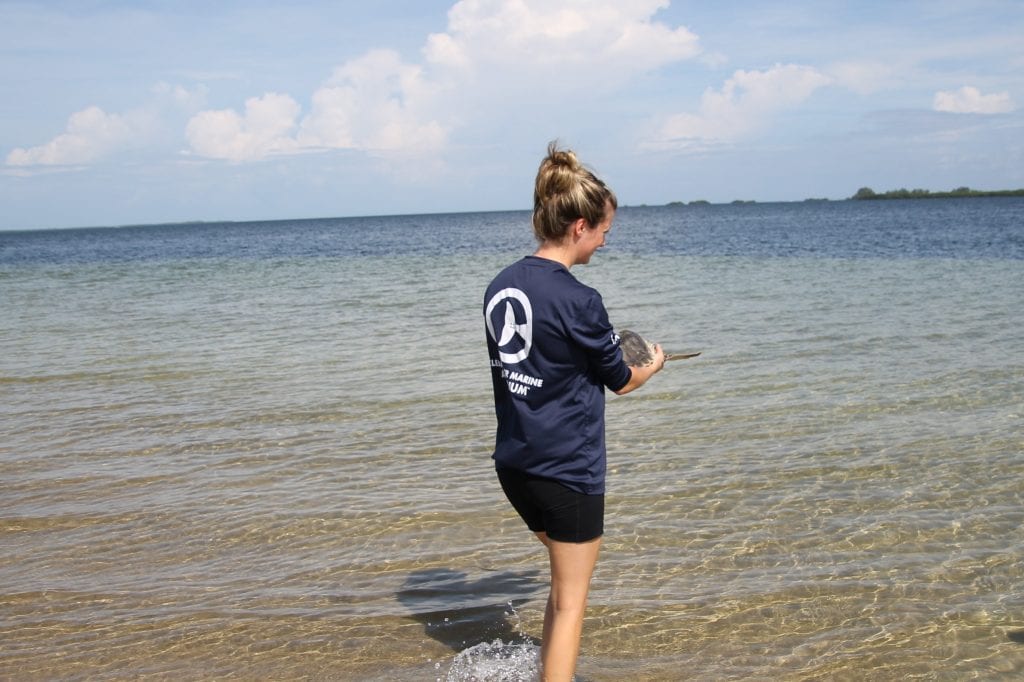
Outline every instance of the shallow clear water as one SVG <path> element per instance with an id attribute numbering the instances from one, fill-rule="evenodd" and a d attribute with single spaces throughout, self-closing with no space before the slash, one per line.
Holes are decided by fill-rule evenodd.
<path id="1" fill-rule="evenodd" d="M 489 458 L 493 419 L 481 310 L 483 288 L 498 269 L 531 249 L 527 213 L 505 213 L 0 234 L 0 643 L 0 677 L 15 679 L 332 679 L 345 680 L 528 679 L 546 597 L 544 556 L 499 493 Z M 606 535 L 592 590 L 579 673 L 585 679 L 1010 679 L 1024 672 L 1024 523 L 1024 336 L 1024 203 L 1015 199 L 622 209 L 606 250 L 574 274 L 602 291 L 614 324 L 639 330 L 672 350 L 704 352 L 699 358 L 672 363 L 636 395 L 608 399 L 609 487 Z"/>

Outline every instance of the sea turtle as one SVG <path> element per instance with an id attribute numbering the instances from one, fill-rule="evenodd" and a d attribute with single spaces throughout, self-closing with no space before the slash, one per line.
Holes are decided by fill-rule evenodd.
<path id="1" fill-rule="evenodd" d="M 620 338 L 620 345 L 626 365 L 641 367 L 653 363 L 654 353 L 654 344 L 647 341 L 639 334 L 631 330 L 624 329 L 617 332 Z M 665 354 L 666 361 L 684 359 L 695 357 L 701 354 L 699 351 L 694 353 L 679 353 Z"/>

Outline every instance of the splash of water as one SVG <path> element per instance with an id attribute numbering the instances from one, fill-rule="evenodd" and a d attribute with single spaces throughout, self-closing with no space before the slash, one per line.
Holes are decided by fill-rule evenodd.
<path id="1" fill-rule="evenodd" d="M 538 679 L 539 647 L 526 643 L 507 643 L 497 639 L 491 642 L 478 644 L 459 653 L 452 663 L 443 682 L 533 682 Z"/>
<path id="2" fill-rule="evenodd" d="M 500 639 L 478 644 L 463 651 L 456 655 L 443 682 L 534 682 L 539 679 L 539 657 L 540 649 L 522 629 L 522 621 L 513 603 L 509 600 L 507 614 L 514 619 L 515 628 L 522 640 L 514 642 L 505 642 Z"/>

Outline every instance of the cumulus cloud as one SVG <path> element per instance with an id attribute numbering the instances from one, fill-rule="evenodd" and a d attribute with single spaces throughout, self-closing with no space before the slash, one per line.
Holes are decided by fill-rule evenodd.
<path id="1" fill-rule="evenodd" d="M 531 91 L 560 89 L 561 94 L 586 95 L 598 84 L 602 86 L 699 53 L 698 38 L 684 27 L 672 28 L 651 18 L 669 3 L 663 0 L 638 0 L 628 3 L 593 0 L 553 3 L 542 0 L 460 0 L 449 10 L 447 32 L 429 35 L 423 50 L 424 64 L 405 63 L 395 51 L 376 49 L 343 64 L 310 97 L 309 112 L 299 121 L 296 100 L 272 94 L 248 100 L 243 113 L 227 110 L 199 112 L 188 124 L 187 137 L 192 153 L 210 158 L 246 161 L 276 154 L 325 149 L 418 153 L 443 148 L 453 128 L 464 122 L 455 101 L 481 115 L 494 101 L 508 102 L 513 82 Z M 273 109 L 277 115 L 254 120 L 254 110 Z"/>
<path id="2" fill-rule="evenodd" d="M 301 107 L 290 96 L 274 93 L 268 93 L 260 97 L 251 98 L 246 101 L 244 115 L 231 110 L 210 110 L 197 113 L 187 124 L 186 137 L 195 152 L 205 157 L 238 161 L 257 159 L 271 154 L 292 151 L 298 146 L 291 136 Z"/>
<path id="3" fill-rule="evenodd" d="M 70 115 L 64 132 L 47 142 L 37 146 L 13 149 L 6 157 L 6 165 L 20 167 L 40 167 L 79 166 L 94 163 L 116 154 L 158 146 L 166 137 L 169 119 L 185 115 L 199 107 L 205 96 L 205 88 L 190 89 L 162 82 L 153 87 L 149 98 L 141 107 L 121 113 L 108 112 L 97 106 L 91 106 Z"/>
<path id="4" fill-rule="evenodd" d="M 1015 107 L 1008 92 L 1004 92 L 984 95 L 975 87 L 965 86 L 955 91 L 940 91 L 935 94 L 933 102 L 934 111 L 957 113 L 994 114 L 1012 112 Z"/>
<path id="5" fill-rule="evenodd" d="M 33 166 L 38 165 L 51 166 L 66 165 L 71 166 L 91 163 L 110 153 L 135 146 L 145 137 L 150 127 L 147 117 L 138 112 L 126 114 L 107 113 L 95 105 L 70 115 L 65 132 L 45 144 L 33 147 L 13 149 L 7 156 L 6 163 L 11 166 Z"/>
<path id="6" fill-rule="evenodd" d="M 374 50 L 337 68 L 329 80 L 313 94 L 311 113 L 303 120 L 298 140 L 302 146 L 390 151 L 401 149 L 415 151 L 435 149 L 443 144 L 447 132 L 445 126 L 428 116 L 431 89 L 424 79 L 421 67 L 404 63 L 396 52 L 388 50 Z"/>
<path id="7" fill-rule="evenodd" d="M 670 4 L 663 0 L 634 0 L 628 3 L 594 0 L 554 3 L 543 0 L 462 0 L 451 7 L 447 32 L 430 35 L 423 52 L 431 65 L 486 73 L 491 78 L 505 70 L 570 80 L 568 76 L 588 81 L 609 79 L 636 73 L 700 54 L 698 37 L 684 27 L 673 28 L 651 19 L 655 13 Z"/>
<path id="8" fill-rule="evenodd" d="M 244 114 L 231 109 L 204 111 L 194 115 L 187 125 L 186 137 L 193 152 L 203 157 L 236 161 L 254 160 L 278 154 L 328 149 L 355 149 L 365 151 L 420 151 L 438 148 L 445 140 L 446 130 L 438 121 L 429 118 L 420 110 L 430 89 L 423 83 L 421 67 L 404 63 L 396 52 L 385 50 L 375 50 L 339 66 L 325 83 L 313 93 L 311 111 L 300 121 L 301 106 L 289 95 L 269 93 L 246 100 Z"/>
<path id="9" fill-rule="evenodd" d="M 810 96 L 815 90 L 832 82 L 828 76 L 811 67 L 799 65 L 777 65 L 765 71 L 736 71 L 720 90 L 709 89 L 703 94 L 698 113 L 683 113 L 669 116 L 662 125 L 657 138 L 664 143 L 684 146 L 696 142 L 730 142 L 761 128 L 778 112 L 796 107 Z"/>
<path id="10" fill-rule="evenodd" d="M 182 128 L 188 151 L 198 157 L 244 162 L 278 155 L 337 149 L 377 153 L 420 153 L 443 149 L 453 130 L 475 119 L 500 129 L 509 113 L 509 102 L 529 97 L 545 104 L 529 108 L 546 116 L 556 111 L 570 118 L 580 107 L 592 107 L 598 93 L 607 94 L 651 70 L 700 55 L 699 38 L 684 26 L 671 26 L 654 18 L 658 11 L 668 6 L 668 0 L 635 0 L 625 3 L 608 0 L 568 0 L 554 4 L 544 0 L 460 0 L 451 7 L 445 32 L 427 37 L 419 63 L 409 63 L 393 50 L 372 50 L 340 65 L 313 93 L 256 92 L 236 108 L 206 109 L 206 89 L 189 90 L 162 82 L 153 88 L 151 97 L 160 103 L 154 124 L 165 145 L 170 139 L 180 144 Z M 66 132 L 43 146 L 12 150 L 7 161 L 10 165 L 90 163 L 125 147 L 152 144 L 153 132 L 134 114 L 107 113 L 95 106 L 73 115 Z M 180 121 L 166 115 L 167 108 L 174 108 Z M 168 123 L 183 126 L 171 132 Z"/>

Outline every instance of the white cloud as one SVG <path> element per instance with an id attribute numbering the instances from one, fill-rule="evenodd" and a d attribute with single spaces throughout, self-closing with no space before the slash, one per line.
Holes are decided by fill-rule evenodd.
<path id="1" fill-rule="evenodd" d="M 107 112 L 95 105 L 70 115 L 65 131 L 45 144 L 26 148 L 14 148 L 6 157 L 6 165 L 21 167 L 41 167 L 78 166 L 95 163 L 114 154 L 154 147 L 166 141 L 169 125 L 180 125 L 180 117 L 199 108 L 205 97 L 205 87 L 189 90 L 181 86 L 161 82 L 152 87 L 148 100 L 141 107 L 121 113 Z"/>
<path id="2" fill-rule="evenodd" d="M 337 68 L 331 78 L 314 93 L 311 113 L 303 120 L 298 140 L 301 146 L 389 151 L 399 150 L 420 151 L 438 148 L 444 143 L 447 131 L 438 121 L 430 119 L 427 113 L 431 96 L 431 88 L 424 80 L 421 67 L 404 63 L 396 52 L 385 50 L 374 50 Z"/>
<path id="3" fill-rule="evenodd" d="M 447 32 L 430 35 L 424 50 L 428 62 L 435 66 L 485 73 L 491 80 L 506 71 L 566 81 L 581 79 L 588 83 L 611 80 L 695 56 L 700 52 L 697 36 L 684 27 L 673 28 L 652 20 L 654 13 L 670 4 L 663 0 L 634 0 L 630 3 L 601 0 L 577 0 L 555 3 L 544 0 L 462 0 L 451 7 Z"/>
<path id="4" fill-rule="evenodd" d="M 192 117 L 187 126 L 186 136 L 193 152 L 203 157 L 239 161 L 256 160 L 270 155 L 327 149 L 353 149 L 365 151 L 397 151 L 415 152 L 438 148 L 445 140 L 446 130 L 438 121 L 427 118 L 419 109 L 429 100 L 429 89 L 423 81 L 421 67 L 403 63 L 398 54 L 388 50 L 375 50 L 339 66 L 328 81 L 313 93 L 311 112 L 299 122 L 300 105 L 289 95 L 270 93 L 246 101 L 244 115 L 230 109 L 203 111 Z"/>
<path id="5" fill-rule="evenodd" d="M 232 110 L 209 110 L 198 113 L 187 123 L 186 136 L 194 152 L 205 157 L 238 161 L 258 159 L 271 154 L 293 151 L 298 146 L 291 136 L 301 107 L 289 96 L 275 93 L 268 93 L 260 97 L 249 98 L 245 104 L 245 112 L 243 116 Z"/>
<path id="6" fill-rule="evenodd" d="M 519 120 L 530 111 L 515 113 L 509 102 L 520 102 L 541 117 L 558 111 L 566 119 L 646 72 L 701 54 L 698 37 L 683 26 L 671 26 L 653 17 L 669 5 L 668 0 L 635 0 L 627 4 L 610 0 L 461 0 L 450 7 L 446 32 L 428 36 L 420 63 L 407 63 L 393 50 L 372 50 L 337 67 L 329 78 L 304 101 L 306 94 L 268 92 L 247 99 L 241 108 L 205 109 L 206 87 L 190 90 L 161 82 L 154 87 L 147 107 L 152 129 L 137 123 L 133 114 L 108 114 L 94 106 L 73 116 L 66 133 L 39 147 L 13 150 L 8 156 L 8 165 L 90 163 L 127 146 L 165 145 L 181 139 L 169 125 L 183 125 L 187 149 L 197 157 L 239 161 L 328 149 L 415 154 L 443 149 L 452 131 L 475 120 L 490 129 L 506 129 L 510 116 Z"/>
<path id="7" fill-rule="evenodd" d="M 984 95 L 975 87 L 965 86 L 955 91 L 940 91 L 935 94 L 932 107 L 936 111 L 958 113 L 995 114 L 1013 111 L 1015 107 L 1008 92 L 1004 92 Z"/>
<path id="8" fill-rule="evenodd" d="M 452 129 L 465 122 L 464 110 L 486 119 L 494 115 L 490 108 L 501 102 L 506 106 L 515 83 L 534 94 L 539 88 L 576 96 L 590 94 L 593 89 L 699 53 L 698 38 L 684 27 L 674 28 L 651 20 L 654 13 L 668 5 L 664 0 L 639 0 L 629 3 L 581 0 L 553 4 L 544 0 L 461 0 L 449 10 L 447 33 L 430 34 L 424 47 L 424 65 L 405 63 L 394 50 L 373 50 L 336 68 L 331 77 L 311 95 L 309 112 L 296 124 L 298 113 L 292 99 L 271 130 L 260 133 L 249 109 L 271 95 L 249 100 L 244 115 L 231 110 L 199 112 L 188 124 L 187 138 L 193 152 L 201 156 L 239 161 L 262 158 L 267 155 L 317 149 L 350 149 L 371 152 L 417 153 L 442 149 Z"/>
<path id="9" fill-rule="evenodd" d="M 829 77 L 811 67 L 799 65 L 778 65 L 766 71 L 736 71 L 720 90 L 709 89 L 702 95 L 699 113 L 683 113 L 670 116 L 664 121 L 658 134 L 659 141 L 653 144 L 686 145 L 696 142 L 731 142 L 765 126 L 777 112 L 796 107 L 810 96 L 815 90 L 832 82 Z"/>
<path id="10" fill-rule="evenodd" d="M 146 137 L 152 122 L 141 112 L 123 114 L 107 113 L 95 105 L 70 115 L 65 132 L 45 144 L 33 147 L 13 149 L 6 157 L 6 164 L 12 166 L 37 166 L 79 165 L 93 162 L 110 153 L 138 145 Z"/>

